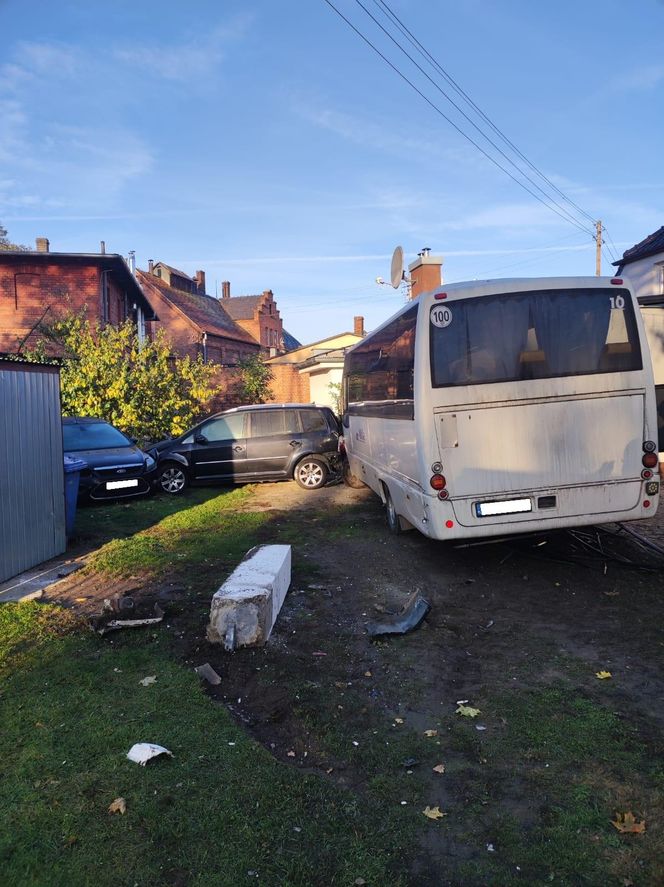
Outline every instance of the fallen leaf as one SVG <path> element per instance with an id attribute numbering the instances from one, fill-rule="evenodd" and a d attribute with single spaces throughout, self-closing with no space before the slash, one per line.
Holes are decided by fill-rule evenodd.
<path id="1" fill-rule="evenodd" d="M 396 717 L 394 720 L 396 724 L 402 724 L 404 723 L 404 719 L 402 718 Z"/>
<path id="2" fill-rule="evenodd" d="M 622 833 L 643 833 L 646 829 L 646 821 L 637 822 L 632 812 L 621 813 L 615 812 L 616 819 L 611 822 L 618 831 Z"/>
<path id="3" fill-rule="evenodd" d="M 147 676 L 138 682 L 145 687 L 155 683 L 157 680 L 156 674 L 152 676 Z"/>
<path id="4" fill-rule="evenodd" d="M 441 812 L 438 806 L 432 808 L 428 806 L 422 811 L 424 815 L 428 818 L 435 820 L 440 819 L 448 814 Z"/>
<path id="5" fill-rule="evenodd" d="M 469 717 L 473 718 L 478 716 L 482 712 L 479 709 L 464 705 L 459 705 L 455 712 L 465 717 Z"/>
<path id="6" fill-rule="evenodd" d="M 445 767 L 444 762 L 433 767 L 433 771 L 442 774 L 445 772 Z"/>
<path id="7" fill-rule="evenodd" d="M 69 835 L 64 841 L 63 843 L 65 847 L 71 847 L 78 842 L 78 837 L 75 835 Z"/>
<path id="8" fill-rule="evenodd" d="M 429 729 L 424 731 L 424 735 L 429 738 L 430 738 L 434 737 L 438 735 L 438 731 L 434 729 Z"/>
<path id="9" fill-rule="evenodd" d="M 612 677 L 612 676 L 611 672 L 607 671 L 600 671 L 596 673 L 596 677 L 601 680 L 608 679 Z"/>
<path id="10" fill-rule="evenodd" d="M 290 757 L 295 757 L 296 755 L 295 751 L 291 751 L 293 750 L 287 752 L 287 756 Z"/>
<path id="11" fill-rule="evenodd" d="M 367 677 L 372 677 L 372 673 L 369 669 L 368 671 L 365 671 L 364 676 Z"/>
<path id="12" fill-rule="evenodd" d="M 108 811 L 110 814 L 117 813 L 124 814 L 126 811 L 126 800 L 122 797 L 117 797 L 109 806 Z"/>

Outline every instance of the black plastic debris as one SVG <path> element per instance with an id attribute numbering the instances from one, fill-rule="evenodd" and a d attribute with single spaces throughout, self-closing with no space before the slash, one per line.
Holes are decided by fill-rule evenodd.
<path id="1" fill-rule="evenodd" d="M 419 592 L 414 592 L 408 600 L 401 612 L 393 616 L 380 621 L 373 621 L 367 624 L 367 632 L 371 638 L 395 634 L 405 634 L 417 628 L 428 614 L 431 608 L 430 603 L 424 599 Z"/>

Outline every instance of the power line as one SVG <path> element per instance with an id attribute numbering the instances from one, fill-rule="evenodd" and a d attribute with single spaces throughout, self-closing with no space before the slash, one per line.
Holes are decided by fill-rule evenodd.
<path id="1" fill-rule="evenodd" d="M 361 0 L 354 0 L 388 38 L 412 63 L 423 75 L 488 143 L 522 176 L 548 200 L 560 210 L 570 222 L 576 224 L 577 222 L 567 208 L 561 205 L 549 194 L 526 172 L 494 141 L 478 125 L 454 100 L 418 63 L 374 16 L 367 8 Z M 548 181 L 513 145 L 512 147 L 538 175 Z M 490 124 L 501 136 L 505 142 L 505 137 L 500 134 L 496 127 Z M 590 220 L 594 222 L 591 217 L 587 216 Z M 549 183 L 552 187 L 556 187 Z"/>
<path id="2" fill-rule="evenodd" d="M 428 51 L 398 17 L 384 0 L 374 0 L 375 4 L 383 9 L 396 25 L 409 42 L 414 46 L 447 81 L 457 92 L 491 128 L 532 170 L 567 202 L 594 224 L 595 219 L 573 201 L 524 155 L 519 149 L 491 119 L 480 108 L 445 69 Z"/>
<path id="3" fill-rule="evenodd" d="M 548 209 L 564 220 L 573 225 L 587 235 L 594 236 L 591 231 L 578 222 L 563 214 L 557 209 L 539 196 L 488 153 L 470 136 L 466 133 L 431 100 L 394 64 L 329 0 L 323 0 L 360 38 L 364 42 L 439 115 L 444 119 L 464 138 L 468 141 L 487 159 L 503 172 L 518 185 Z"/>

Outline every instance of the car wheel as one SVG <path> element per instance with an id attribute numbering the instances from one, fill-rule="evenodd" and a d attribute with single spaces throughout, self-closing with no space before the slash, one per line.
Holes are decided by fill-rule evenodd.
<path id="1" fill-rule="evenodd" d="M 164 492 L 173 495 L 181 494 L 185 490 L 189 483 L 189 479 L 186 469 L 178 463 L 171 462 L 164 465 L 158 477 L 158 486 Z"/>
<path id="2" fill-rule="evenodd" d="M 321 459 L 314 457 L 305 457 L 296 465 L 294 473 L 294 478 L 300 487 L 309 490 L 321 488 L 326 483 L 329 471 L 326 463 Z"/>
<path id="3" fill-rule="evenodd" d="M 349 463 L 345 459 L 343 466 L 343 479 L 346 485 L 354 489 L 360 489 L 365 487 L 366 485 L 360 478 L 351 471 Z"/>
<path id="4" fill-rule="evenodd" d="M 386 486 L 384 486 L 386 517 L 387 524 L 389 529 L 392 534 L 397 535 L 401 534 L 401 524 L 399 516 L 396 511 L 392 498 Z"/>

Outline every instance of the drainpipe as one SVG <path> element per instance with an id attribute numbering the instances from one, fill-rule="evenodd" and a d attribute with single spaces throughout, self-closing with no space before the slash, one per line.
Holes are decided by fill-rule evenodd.
<path id="1" fill-rule="evenodd" d="M 207 364 L 207 332 L 203 332 L 202 340 L 203 354 L 203 362 Z"/>

